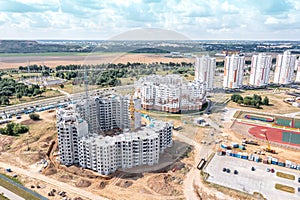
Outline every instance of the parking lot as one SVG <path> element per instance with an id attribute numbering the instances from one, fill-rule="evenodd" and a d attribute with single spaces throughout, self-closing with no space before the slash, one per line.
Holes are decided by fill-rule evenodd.
<path id="1" fill-rule="evenodd" d="M 273 165 L 269 165 L 241 159 L 227 156 L 221 156 L 215 155 L 204 171 L 209 173 L 209 177 L 207 181 L 230 188 L 231 188 L 251 194 L 258 192 L 268 199 L 287 199 L 291 200 L 295 199 L 300 199 L 300 192 L 298 192 L 298 187 L 300 187 L 300 183 L 298 183 L 298 177 L 300 177 L 300 172 L 295 170 L 291 170 Z M 277 183 L 285 185 L 295 188 L 295 194 L 290 193 L 275 189 L 275 184 Z M 295 180 L 291 180 L 283 178 L 276 176 L 277 171 L 295 175 Z M 267 172 L 267 168 L 274 169 L 275 173 Z M 229 169 L 231 172 L 224 171 L 223 172 L 224 168 Z M 253 166 L 255 169 L 253 172 L 251 169 Z M 234 174 L 234 170 L 237 170 L 237 174 Z"/>

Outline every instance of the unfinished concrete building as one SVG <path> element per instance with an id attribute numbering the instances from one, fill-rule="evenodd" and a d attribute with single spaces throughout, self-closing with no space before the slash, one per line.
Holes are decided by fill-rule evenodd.
<path id="1" fill-rule="evenodd" d="M 84 101 L 66 109 L 59 109 L 57 113 L 57 123 L 59 143 L 60 160 L 62 164 L 67 165 L 78 164 L 82 167 L 91 169 L 106 175 L 115 171 L 119 168 L 124 169 L 142 165 L 153 165 L 159 162 L 159 154 L 164 152 L 166 148 L 172 146 L 172 128 L 171 124 L 157 121 L 154 122 L 153 126 L 141 127 L 141 115 L 139 111 L 141 108 L 141 103 L 140 99 L 131 100 L 130 98 L 116 95 L 101 97 L 96 97 L 88 101 L 92 106 L 85 105 L 85 109 L 81 107 L 86 103 Z M 96 131 L 88 128 L 89 125 L 84 118 L 85 114 L 90 112 L 96 113 L 95 118 L 88 117 L 93 127 L 96 123 Z M 134 113 L 130 113 L 130 101 L 134 101 Z M 93 109 L 97 110 L 85 112 L 88 108 Z M 115 128 L 119 131 L 114 132 Z"/>

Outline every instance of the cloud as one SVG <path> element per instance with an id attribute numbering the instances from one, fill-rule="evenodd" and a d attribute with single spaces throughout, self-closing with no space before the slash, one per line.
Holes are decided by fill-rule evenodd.
<path id="1" fill-rule="evenodd" d="M 300 22 L 300 2 L 297 0 L 263 0 L 263 4 L 261 0 L 196 0 L 105 0 L 101 1 L 97 0 L 8 0 L 4 1 L 0 1 L 0 28 L 6 30 L 0 32 L 0 38 L 8 38 L 27 39 L 22 37 L 34 38 L 56 38 L 105 39 L 117 34 L 128 31 L 132 29 L 150 27 L 176 31 L 195 39 L 249 39 L 266 37 L 266 39 L 273 37 L 288 38 L 298 38 Z M 288 30 L 291 32 L 285 31 L 279 32 L 282 30 Z M 271 34 L 274 32 L 278 34 Z"/>

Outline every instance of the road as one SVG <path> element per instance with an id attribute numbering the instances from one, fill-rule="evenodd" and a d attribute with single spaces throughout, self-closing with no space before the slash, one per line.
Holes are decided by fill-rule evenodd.
<path id="1" fill-rule="evenodd" d="M 12 169 L 14 173 L 19 174 L 42 181 L 47 182 L 45 183 L 53 185 L 53 187 L 58 187 L 62 189 L 68 193 L 71 193 L 76 194 L 85 198 L 92 200 L 106 200 L 108 199 L 99 196 L 87 191 L 73 186 L 66 183 L 61 182 L 51 178 L 43 175 L 37 172 L 31 171 L 29 169 L 25 169 L 15 166 L 14 165 L 1 162 L 0 163 L 0 167 L 5 168 L 3 169 L 10 168 Z"/>
<path id="2" fill-rule="evenodd" d="M 197 187 L 202 187 L 200 172 L 196 167 L 202 158 L 205 158 L 212 152 L 211 147 L 207 146 L 201 145 L 192 139 L 189 138 L 181 134 L 179 133 L 181 132 L 174 131 L 173 134 L 176 137 L 180 140 L 194 147 L 195 158 L 194 165 L 191 169 L 187 175 L 187 176 L 184 181 L 184 195 L 187 200 L 194 200 L 199 198 L 196 194 L 194 189 L 194 185 L 199 186 Z"/>
<path id="3" fill-rule="evenodd" d="M 33 101 L 15 105 L 3 107 L 0 108 L 0 112 L 1 114 L 5 112 L 7 114 L 14 114 L 19 111 L 21 111 L 24 109 L 29 109 L 30 107 L 34 108 L 35 107 L 40 107 L 52 105 L 56 105 L 60 103 L 72 100 L 75 101 L 83 98 L 85 94 L 85 92 L 81 92 L 79 93 L 71 94 L 65 93 L 64 92 L 65 96 L 54 97 L 40 100 Z M 112 90 L 119 91 L 132 89 L 133 85 L 126 85 L 124 86 L 120 86 L 109 88 L 93 90 L 89 91 L 89 96 L 98 95 L 105 91 L 110 90 Z"/>
<path id="4" fill-rule="evenodd" d="M 20 200 L 25 200 L 25 199 L 12 192 L 1 186 L 0 187 L 0 193 L 3 193 L 5 197 L 9 198 L 7 199 Z"/>

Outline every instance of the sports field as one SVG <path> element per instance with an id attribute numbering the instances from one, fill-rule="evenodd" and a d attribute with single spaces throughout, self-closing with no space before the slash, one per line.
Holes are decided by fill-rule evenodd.
<path id="1" fill-rule="evenodd" d="M 272 128 L 264 126 L 257 126 L 253 125 L 253 127 L 249 129 L 249 133 L 257 138 L 266 140 L 266 138 L 264 133 L 266 133 L 268 140 L 273 142 L 290 145 L 295 146 L 299 146 L 300 148 L 300 132 L 293 131 L 276 128 Z"/>

